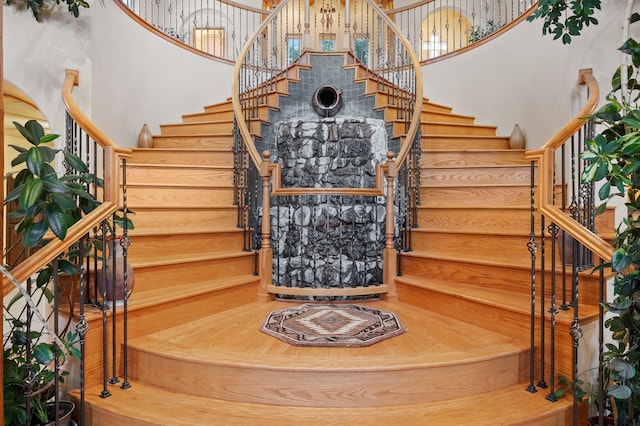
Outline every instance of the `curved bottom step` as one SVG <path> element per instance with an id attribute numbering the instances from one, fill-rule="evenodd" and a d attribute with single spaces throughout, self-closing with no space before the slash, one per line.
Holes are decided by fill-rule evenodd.
<path id="1" fill-rule="evenodd" d="M 133 381 L 131 389 L 123 390 L 116 385 L 110 387 L 112 395 L 103 399 L 98 396 L 102 388 L 89 389 L 87 393 L 87 405 L 84 422 L 93 426 L 114 425 L 142 426 L 163 425 L 182 426 L 205 425 L 277 425 L 334 426 L 364 424 L 371 426 L 404 425 L 433 425 L 456 426 L 462 425 L 485 426 L 562 426 L 572 424 L 570 397 L 554 403 L 549 402 L 542 391 L 532 394 L 525 390 L 526 384 L 519 384 L 494 392 L 442 402 L 372 408 L 321 408 L 274 406 L 223 401 L 209 398 L 186 396 Z"/>

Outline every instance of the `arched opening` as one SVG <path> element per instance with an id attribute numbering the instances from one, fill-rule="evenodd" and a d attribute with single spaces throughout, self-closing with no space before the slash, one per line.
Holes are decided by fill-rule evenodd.
<path id="1" fill-rule="evenodd" d="M 466 17 L 457 10 L 450 8 L 441 8 L 429 14 L 422 22 L 422 32 L 423 36 L 422 47 L 422 58 L 431 59 L 466 46 L 470 43 L 471 26 Z"/>

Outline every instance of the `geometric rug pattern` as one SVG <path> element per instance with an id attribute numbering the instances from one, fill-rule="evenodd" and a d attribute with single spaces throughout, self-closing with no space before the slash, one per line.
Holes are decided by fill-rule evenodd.
<path id="1" fill-rule="evenodd" d="M 265 333 L 292 345 L 299 346 L 347 347 L 364 347 L 401 334 L 406 331 L 395 314 L 387 311 L 351 304 L 304 304 L 271 312 L 266 318 L 260 330 Z"/>

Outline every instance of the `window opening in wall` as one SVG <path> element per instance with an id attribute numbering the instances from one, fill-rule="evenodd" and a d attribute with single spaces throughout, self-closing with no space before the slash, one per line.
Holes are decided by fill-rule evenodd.
<path id="1" fill-rule="evenodd" d="M 193 38 L 194 42 L 193 47 L 200 50 L 215 56 L 222 56 L 224 49 L 224 28 L 194 28 Z"/>
<path id="2" fill-rule="evenodd" d="M 301 50 L 301 37 L 299 34 L 287 35 L 287 62 L 289 66 L 300 56 Z"/>
<path id="3" fill-rule="evenodd" d="M 326 52 L 335 51 L 336 39 L 336 35 L 331 33 L 321 33 L 320 36 L 320 50 L 324 52 Z"/>
<path id="4" fill-rule="evenodd" d="M 369 40 L 367 34 L 357 34 L 354 43 L 354 53 L 357 59 L 364 64 L 368 64 L 368 58 Z"/>

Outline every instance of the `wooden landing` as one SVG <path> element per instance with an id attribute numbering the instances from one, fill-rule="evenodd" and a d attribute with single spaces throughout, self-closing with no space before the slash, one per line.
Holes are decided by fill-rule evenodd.
<path id="1" fill-rule="evenodd" d="M 310 424 L 337 425 L 363 422 L 367 424 L 512 425 L 567 425 L 566 410 L 569 399 L 554 404 L 546 401 L 542 391 L 536 394 L 526 393 L 528 353 L 526 345 L 512 338 L 403 303 L 363 302 L 358 303 L 395 312 L 408 331 L 404 334 L 365 348 L 310 348 L 291 346 L 261 332 L 259 328 L 268 312 L 291 305 L 287 302 L 257 302 L 195 321 L 186 326 L 169 329 L 135 339 L 130 344 L 130 365 L 132 388 L 125 391 L 113 385 L 111 398 L 101 399 L 99 388 L 88 389 L 90 424 L 158 425 L 163 424 L 181 425 L 208 424 Z M 501 406 L 518 408 L 505 410 Z"/>

